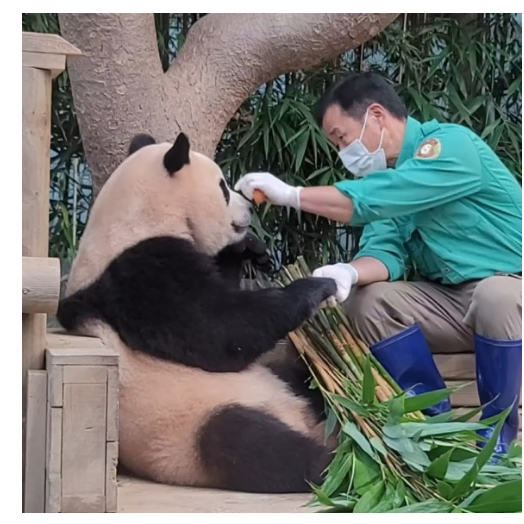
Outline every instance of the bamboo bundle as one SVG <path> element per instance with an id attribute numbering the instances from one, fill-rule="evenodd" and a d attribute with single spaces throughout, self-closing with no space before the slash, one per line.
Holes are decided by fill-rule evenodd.
<path id="1" fill-rule="evenodd" d="M 497 438 L 509 409 L 499 416 L 483 422 L 470 422 L 480 408 L 460 416 L 452 411 L 427 420 L 420 411 L 449 396 L 454 389 L 447 389 L 416 396 L 407 396 L 374 357 L 367 346 L 356 336 L 341 307 L 320 309 L 307 323 L 288 335 L 310 370 L 314 385 L 319 388 L 324 398 L 327 412 L 326 437 L 337 429 L 339 444 L 322 486 L 311 486 L 316 496 L 313 503 L 330 511 L 367 512 L 432 512 L 521 511 L 521 447 L 514 442 L 507 456 L 497 458 L 496 466 L 490 463 Z M 297 263 L 283 268 L 277 280 L 278 285 L 287 285 L 296 279 L 308 277 L 311 273 L 303 258 L 299 257 Z M 493 434 L 480 450 L 475 443 L 479 438 L 476 431 L 486 427 L 487 423 L 496 424 Z"/>

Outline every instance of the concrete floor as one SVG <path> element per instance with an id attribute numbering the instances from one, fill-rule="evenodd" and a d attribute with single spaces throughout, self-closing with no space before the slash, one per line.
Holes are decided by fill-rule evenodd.
<path id="1" fill-rule="evenodd" d="M 308 494 L 258 494 L 224 491 L 211 489 L 170 486 L 138 479 L 123 475 L 118 475 L 118 512 L 133 513 L 259 513 L 310 513 L 315 512 L 315 508 L 305 506 L 312 496 Z"/>

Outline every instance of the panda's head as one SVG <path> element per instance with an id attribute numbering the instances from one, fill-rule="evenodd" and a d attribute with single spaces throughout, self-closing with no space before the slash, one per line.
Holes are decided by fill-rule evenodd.
<path id="1" fill-rule="evenodd" d="M 157 236 L 172 236 L 189 240 L 203 253 L 213 256 L 226 246 L 241 241 L 246 234 L 251 222 L 251 204 L 242 196 L 229 188 L 218 165 L 206 156 L 190 150 L 188 138 L 181 132 L 173 144 L 156 142 L 149 135 L 138 135 L 131 142 L 128 156 L 109 177 L 93 205 L 72 271 L 68 289 L 73 289 L 86 284 L 96 278 L 108 263 L 125 249 L 145 239 Z"/>
<path id="2" fill-rule="evenodd" d="M 229 244 L 239 242 L 246 234 L 251 222 L 251 204 L 242 196 L 229 188 L 218 165 L 206 156 L 190 150 L 190 144 L 185 134 L 180 133 L 173 144 L 156 144 L 153 138 L 147 135 L 138 135 L 131 142 L 128 157 L 111 177 L 119 178 L 121 184 L 136 186 L 136 195 L 141 195 L 142 205 L 132 212 L 137 213 L 132 221 L 138 220 L 153 232 L 158 222 L 163 222 L 167 232 L 175 236 L 189 236 L 199 249 L 208 254 L 213 255 Z"/>

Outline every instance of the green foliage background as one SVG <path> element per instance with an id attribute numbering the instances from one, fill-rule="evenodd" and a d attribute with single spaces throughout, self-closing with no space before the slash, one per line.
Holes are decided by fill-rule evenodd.
<path id="1" fill-rule="evenodd" d="M 217 159 L 232 184 L 243 174 L 250 171 L 270 171 L 292 184 L 311 185 L 329 185 L 348 176 L 337 157 L 336 152 L 323 136 L 312 118 L 311 111 L 317 99 L 331 83 L 348 71 L 373 70 L 381 72 L 398 90 L 414 117 L 423 120 L 434 118 L 467 125 L 485 139 L 517 177 L 521 177 L 522 42 L 520 21 L 512 14 L 481 14 L 469 16 L 467 25 L 460 16 L 436 14 L 411 14 L 401 16 L 381 34 L 356 50 L 346 53 L 318 69 L 284 75 L 262 86 L 240 108 L 226 129 L 217 150 Z M 50 201 L 50 254 L 69 261 L 73 258 L 87 218 L 92 198 L 90 179 L 76 119 L 68 76 L 66 72 L 55 79 L 53 89 L 52 150 Z M 253 228 L 269 245 L 277 268 L 295 261 L 297 255 L 302 254 L 311 266 L 350 258 L 357 248 L 359 231 L 310 215 L 298 213 L 275 207 L 260 206 Z M 192 24 L 205 14 L 155 14 L 160 56 L 165 70 L 177 55 Z M 57 14 L 32 14 L 22 16 L 23 31 L 59 32 Z"/>

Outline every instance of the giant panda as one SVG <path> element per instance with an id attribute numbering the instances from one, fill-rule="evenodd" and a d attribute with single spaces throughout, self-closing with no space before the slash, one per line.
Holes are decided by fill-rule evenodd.
<path id="1" fill-rule="evenodd" d="M 100 337 L 107 346 L 118 350 L 120 356 L 119 433 L 119 462 L 132 474 L 163 483 L 255 492 L 302 492 L 310 489 L 309 483 L 319 483 L 331 457 L 332 447 L 324 441 L 324 425 L 306 395 L 301 395 L 288 370 L 261 364 L 258 360 L 290 332 L 302 324 L 321 303 L 336 292 L 334 280 L 313 278 L 299 280 L 286 287 L 242 292 L 221 268 L 220 260 L 227 262 L 246 238 L 251 219 L 251 203 L 229 188 L 219 167 L 207 157 L 191 150 L 187 137 L 180 133 L 173 144 L 158 143 L 146 134 L 133 138 L 128 156 L 106 181 L 92 208 L 57 316 L 63 327 L 72 332 Z"/>

